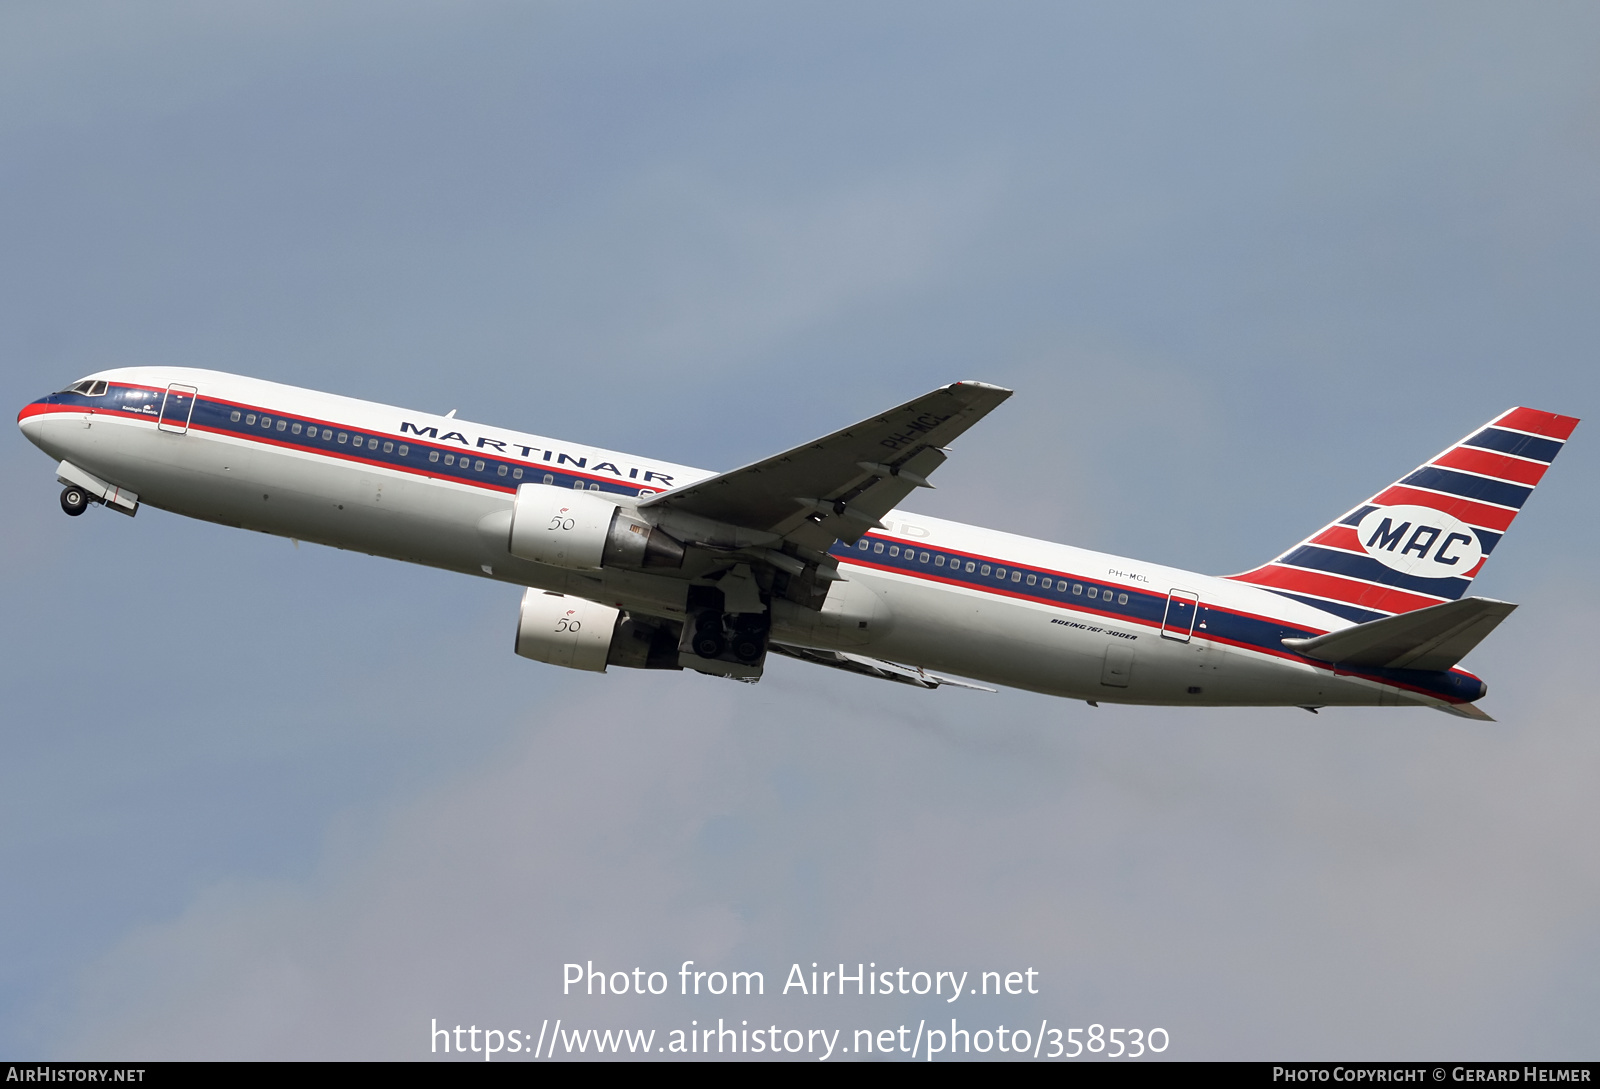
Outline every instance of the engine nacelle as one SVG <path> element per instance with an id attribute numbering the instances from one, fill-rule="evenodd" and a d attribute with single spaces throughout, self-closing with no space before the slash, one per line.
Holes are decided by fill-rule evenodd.
<path id="1" fill-rule="evenodd" d="M 508 550 L 515 557 L 569 569 L 592 570 L 604 567 L 644 568 L 649 567 L 678 568 L 683 564 L 684 550 L 680 543 L 656 527 L 596 493 L 564 489 L 542 484 L 524 484 L 518 488 L 512 514 Z"/>
<path id="2" fill-rule="evenodd" d="M 570 595 L 562 595 L 530 588 L 525 591 L 521 602 L 515 646 L 516 654 L 540 662 L 588 671 L 605 672 L 608 665 L 653 669 L 680 669 L 677 627 L 653 618 L 635 618 L 615 608 Z"/>
<path id="3" fill-rule="evenodd" d="M 514 653 L 537 661 L 587 671 L 604 672 L 620 615 L 620 610 L 581 598 L 545 592 L 529 588 L 522 597 Z"/>

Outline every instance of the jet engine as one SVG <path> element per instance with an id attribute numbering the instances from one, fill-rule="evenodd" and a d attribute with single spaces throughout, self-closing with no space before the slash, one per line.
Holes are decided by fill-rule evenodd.
<path id="1" fill-rule="evenodd" d="M 518 558 L 571 569 L 588 570 L 603 568 L 679 568 L 684 563 L 684 545 L 646 521 L 597 493 L 563 489 L 544 484 L 525 484 L 518 488 L 512 513 L 508 551 Z"/>
<path id="2" fill-rule="evenodd" d="M 680 669 L 678 651 L 679 633 L 671 626 L 636 619 L 624 611 L 577 597 L 529 588 L 522 598 L 514 652 L 532 660 L 586 671 L 605 672 L 608 665 L 642 668 Z"/>

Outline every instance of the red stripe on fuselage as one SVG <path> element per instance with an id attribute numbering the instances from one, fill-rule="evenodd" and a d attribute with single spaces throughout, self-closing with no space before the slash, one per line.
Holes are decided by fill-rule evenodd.
<path id="1" fill-rule="evenodd" d="M 1070 612 L 1111 620 L 1160 632 L 1161 623 L 1118 613 L 1095 609 L 1079 601 L 1040 596 L 1000 586 L 976 585 L 928 572 L 909 570 L 864 559 L 841 558 L 840 563 L 846 563 L 943 585 L 963 587 L 984 593 L 1052 606 Z M 1468 702 L 1421 686 L 1408 684 L 1357 670 L 1344 669 L 1291 651 L 1242 641 L 1215 634 L 1197 627 L 1190 638 L 1234 647 L 1312 666 L 1339 676 L 1354 676 L 1382 685 L 1414 692 L 1452 703 Z M 1223 607 L 1202 599 L 1202 607 L 1217 613 L 1282 624 L 1294 630 L 1318 630 L 1301 624 L 1287 624 L 1279 619 Z M 1166 597 L 1156 591 L 1128 591 L 1157 599 Z M 1476 676 L 1454 667 L 1448 672 L 1478 680 Z M 1001 560 L 998 565 L 1010 567 L 1027 567 Z M 952 551 L 941 546 L 928 545 L 942 552 Z M 1077 575 L 1064 578 L 1092 581 Z"/>

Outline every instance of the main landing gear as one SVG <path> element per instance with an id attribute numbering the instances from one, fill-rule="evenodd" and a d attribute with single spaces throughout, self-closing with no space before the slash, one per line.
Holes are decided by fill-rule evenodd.
<path id="1" fill-rule="evenodd" d="M 713 659 L 720 657 L 726 651 L 726 641 L 723 634 L 722 616 L 719 612 L 709 611 L 701 613 L 696 619 L 695 624 L 696 631 L 693 643 L 694 652 L 702 658 Z"/>
<path id="2" fill-rule="evenodd" d="M 699 614 L 695 621 L 695 633 L 692 645 L 696 654 L 705 659 L 718 659 L 730 649 L 730 642 L 725 633 L 724 625 L 728 622 L 732 630 L 731 649 L 736 660 L 745 664 L 756 663 L 766 653 L 767 619 L 763 613 L 726 617 L 718 611 L 708 611 Z"/>
<path id="3" fill-rule="evenodd" d="M 81 515 L 87 508 L 90 501 L 87 492 L 82 488 L 75 485 L 68 485 L 62 491 L 60 497 L 61 507 L 67 515 L 75 517 Z"/>

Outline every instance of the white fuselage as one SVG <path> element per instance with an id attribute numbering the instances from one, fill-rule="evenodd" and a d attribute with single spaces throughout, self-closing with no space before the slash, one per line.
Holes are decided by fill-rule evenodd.
<path id="1" fill-rule="evenodd" d="M 129 368 L 100 372 L 112 390 L 104 399 L 41 399 L 23 410 L 18 424 L 35 445 L 156 507 L 196 518 L 577 596 L 642 614 L 683 617 L 687 582 L 673 575 L 629 570 L 573 571 L 514 558 L 507 550 L 505 523 L 518 484 L 541 482 L 632 497 L 686 485 L 713 475 L 705 470 L 218 372 L 175 368 Z M 1256 586 L 894 510 L 857 547 L 835 546 L 844 581 L 834 583 L 820 613 L 783 600 L 773 603 L 771 637 L 776 643 L 857 653 L 1055 695 L 1110 702 L 1213 705 L 1439 704 L 1460 702 L 1409 680 L 1338 670 L 1283 650 L 1278 639 L 1345 628 L 1350 621 Z M 171 385 L 195 388 L 193 418 L 159 420 Z"/>

